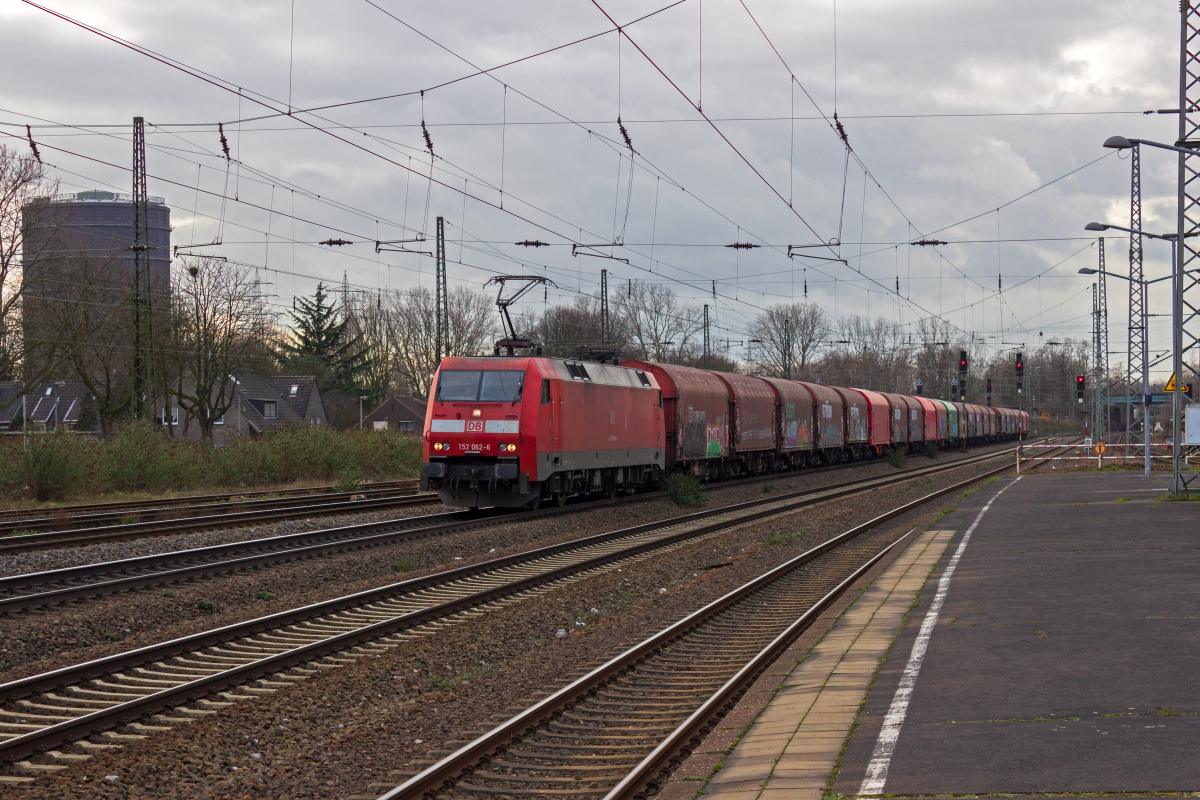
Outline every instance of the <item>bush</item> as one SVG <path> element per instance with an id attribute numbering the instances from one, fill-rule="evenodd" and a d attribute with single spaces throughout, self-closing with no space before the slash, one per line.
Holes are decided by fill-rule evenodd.
<path id="1" fill-rule="evenodd" d="M 86 460 L 87 443 L 75 435 L 63 432 L 30 437 L 23 440 L 23 450 L 20 462 L 23 482 L 35 499 L 42 501 L 61 500 L 74 492 L 88 471 Z"/>
<path id="2" fill-rule="evenodd" d="M 0 443 L 0 493 L 10 496 L 31 495 L 39 500 L 62 499 L 78 493 L 193 491 L 246 488 L 300 481 L 329 482 L 344 490 L 353 490 L 365 481 L 412 477 L 419 469 L 419 441 L 414 438 L 370 431 L 337 431 L 326 428 L 302 428 L 283 430 L 261 437 L 236 438 L 221 448 L 166 435 L 156 426 L 146 422 L 131 424 L 106 441 L 75 434 L 34 434 Z"/>
<path id="3" fill-rule="evenodd" d="M 353 492 L 359 488 L 363 482 L 361 475 L 358 469 L 352 466 L 347 466 L 340 470 L 333 485 L 334 491 L 345 493 Z"/>
<path id="4" fill-rule="evenodd" d="M 890 465 L 897 469 L 901 469 L 905 466 L 907 458 L 905 451 L 898 449 L 893 449 L 889 454 L 887 458 Z"/>
<path id="5" fill-rule="evenodd" d="M 702 487 L 698 479 L 691 475 L 676 474 L 668 477 L 664 483 L 664 488 L 669 498 L 677 505 L 683 507 L 700 506 L 703 502 L 703 492 Z"/>

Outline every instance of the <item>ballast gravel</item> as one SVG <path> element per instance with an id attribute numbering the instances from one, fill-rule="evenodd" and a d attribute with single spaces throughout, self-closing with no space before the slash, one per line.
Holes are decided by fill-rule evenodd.
<path id="1" fill-rule="evenodd" d="M 5 634 L 0 640 L 0 682 L 7 681 L 224 625 L 440 571 L 591 534 L 675 516 L 693 509 L 682 509 L 665 499 L 647 499 L 527 522 L 495 525 L 438 538 L 400 543 L 304 561 L 291 562 L 249 572 L 209 577 L 25 613 L 4 621 Z M 715 483 L 706 490 L 706 505 L 710 507 L 877 475 L 895 474 L 899 471 L 886 462 L 875 461 L 839 470 L 791 473 L 765 482 L 723 486 Z M 923 457 L 910 457 L 905 468 L 916 468 L 936 462 Z M 937 463 L 963 457 L 957 452 L 938 454 Z M 128 556 L 111 552 L 109 559 Z M 138 543 L 113 543 L 114 548 Z"/>
<path id="2" fill-rule="evenodd" d="M 824 539 L 945 483 L 944 477 L 929 477 L 898 487 L 880 489 L 852 502 L 824 504 L 647 556 L 506 607 L 442 628 L 436 635 L 411 640 L 380 655 L 364 657 L 340 669 L 325 671 L 281 692 L 237 704 L 209 718 L 174 728 L 37 781 L 19 796 L 59 800 L 111 798 L 228 800 L 239 798 L 306 800 L 378 794 L 372 783 L 393 784 L 451 748 L 689 612 Z M 952 495 L 887 524 L 889 536 L 935 519 L 939 508 L 955 503 Z M 955 480 L 983 472 L 995 465 L 976 465 L 953 473 Z M 606 510 L 602 516 L 611 528 L 614 515 L 629 508 Z"/>

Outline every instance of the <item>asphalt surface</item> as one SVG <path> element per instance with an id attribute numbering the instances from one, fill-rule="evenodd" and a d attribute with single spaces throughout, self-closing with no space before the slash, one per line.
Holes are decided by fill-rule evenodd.
<path id="1" fill-rule="evenodd" d="M 1051 473 L 1027 475 L 1008 488 L 980 520 L 953 574 L 916 679 L 881 791 L 887 795 L 1188 792 L 1200 789 L 1200 502 L 1156 502 L 1167 479 L 1155 476 L 1148 484 L 1138 473 Z M 838 794 L 857 795 L 877 745 L 882 722 L 893 701 L 946 564 L 984 504 L 1012 477 L 984 486 L 937 526 L 958 531 L 887 658 L 851 737 L 834 789 Z"/>

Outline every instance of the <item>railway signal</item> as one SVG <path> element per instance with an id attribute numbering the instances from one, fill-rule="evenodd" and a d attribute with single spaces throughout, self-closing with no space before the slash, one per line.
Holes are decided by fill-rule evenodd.
<path id="1" fill-rule="evenodd" d="M 966 398 L 966 382 L 969 365 L 968 355 L 966 350 L 960 350 L 958 369 L 959 376 L 958 385 L 960 398 L 960 402 L 965 402 Z"/>
<path id="2" fill-rule="evenodd" d="M 1084 400 L 1085 386 L 1085 376 L 1079 373 L 1076 377 L 1076 391 L 1077 403 L 1082 404 Z"/>
<path id="3" fill-rule="evenodd" d="M 1023 377 L 1024 373 L 1023 352 L 1017 352 L 1015 360 L 1016 394 L 1020 395 L 1023 391 Z"/>

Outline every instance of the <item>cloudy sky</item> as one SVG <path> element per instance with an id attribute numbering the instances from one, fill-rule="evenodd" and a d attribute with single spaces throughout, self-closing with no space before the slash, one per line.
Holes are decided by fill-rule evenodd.
<path id="1" fill-rule="evenodd" d="M 909 326 L 934 314 L 979 338 L 983 352 L 1090 334 L 1091 284 L 1077 269 L 1095 265 L 1098 248 L 1082 229 L 1092 219 L 1128 225 L 1129 160 L 1099 146 L 1111 134 L 1174 141 L 1175 117 L 1141 112 L 1177 106 L 1177 3 L 1079 0 L 744 0 L 525 0 L 419 3 L 396 0 L 254 0 L 245 3 L 45 0 L 45 7 L 99 30 L 87 30 L 19 0 L 0 2 L 0 54 L 8 80 L 0 102 L 0 132 L 23 135 L 28 122 L 64 192 L 99 187 L 129 192 L 130 119 L 146 118 L 150 194 L 167 198 L 177 245 L 223 242 L 204 250 L 259 267 L 281 310 L 322 280 L 396 292 L 432 282 L 432 258 L 421 253 L 375 252 L 374 241 L 432 237 L 436 216 L 446 217 L 450 282 L 478 288 L 490 274 L 539 272 L 557 282 L 550 304 L 595 292 L 604 267 L 616 292 L 628 278 L 665 282 L 693 304 L 711 303 L 719 339 L 744 340 L 749 322 L 767 306 L 806 297 L 836 315 L 871 314 Z M 1175 159 L 1149 150 L 1143 157 L 1144 228 L 1173 229 Z M 1113 280 L 1109 300 L 1111 349 L 1126 348 L 1127 283 Z M 1147 240 L 1147 278 L 1169 271 L 1167 246 Z M 1112 271 L 1127 270 L 1128 241 L 1110 236 L 1105 251 Z M 573 256 L 571 243 L 622 245 L 589 250 L 629 261 Z M 1169 346 L 1167 319 L 1151 320 L 1152 348 Z M 834 243 L 800 252 L 848 261 L 787 258 L 787 246 Z M 851 159 L 827 120 L 837 111 L 853 149 Z M 922 234 L 951 242 L 940 248 L 907 246 Z M 1151 297 L 1154 312 L 1170 310 L 1162 283 Z M 616 120 L 620 115 L 636 152 L 632 164 Z M 431 172 L 420 120 L 424 119 L 436 157 Z M 221 121 L 234 162 L 224 160 L 217 123 Z M 330 237 L 356 242 L 336 249 L 315 244 Z M 537 250 L 512 244 L 530 238 L 551 243 Z M 725 248 L 734 241 L 763 245 L 750 251 Z M 432 241 L 402 246 L 431 252 Z M 619 40 L 609 15 L 629 37 Z"/>

